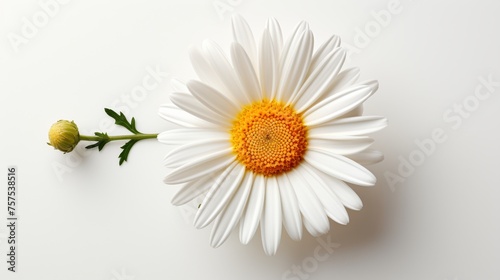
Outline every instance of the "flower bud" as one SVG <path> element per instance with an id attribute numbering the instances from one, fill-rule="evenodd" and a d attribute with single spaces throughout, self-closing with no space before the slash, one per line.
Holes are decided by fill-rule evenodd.
<path id="1" fill-rule="evenodd" d="M 49 145 L 54 147 L 56 149 L 61 151 L 65 153 L 71 152 L 76 146 L 80 140 L 80 137 L 77 125 L 72 121 L 63 120 L 59 120 L 51 126 L 48 134 L 49 138 Z"/>

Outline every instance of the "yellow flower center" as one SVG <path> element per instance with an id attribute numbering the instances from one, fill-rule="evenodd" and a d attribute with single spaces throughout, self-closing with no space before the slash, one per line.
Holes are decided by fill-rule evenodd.
<path id="1" fill-rule="evenodd" d="M 263 100 L 244 106 L 234 121 L 230 133 L 230 140 L 237 159 L 249 169 L 256 173 L 268 176 L 277 175 L 290 170 L 299 164 L 302 159 L 307 147 L 307 129 L 303 121 L 302 116 L 296 113 L 292 107 L 276 101 Z"/>

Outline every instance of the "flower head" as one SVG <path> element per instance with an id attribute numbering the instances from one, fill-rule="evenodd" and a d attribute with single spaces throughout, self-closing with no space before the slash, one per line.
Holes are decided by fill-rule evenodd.
<path id="1" fill-rule="evenodd" d="M 54 147 L 56 149 L 61 151 L 65 153 L 71 152 L 76 146 L 80 140 L 80 137 L 77 125 L 72 121 L 63 120 L 59 120 L 51 126 L 48 134 L 49 138 L 49 145 Z"/>
<path id="2" fill-rule="evenodd" d="M 171 103 L 160 108 L 160 115 L 169 121 L 182 127 L 162 133 L 158 137 L 159 141 L 176 146 L 165 158 L 165 165 L 172 169 L 165 179 L 166 184 L 182 184 L 172 201 L 176 205 L 182 205 L 201 195 L 204 199 L 195 216 L 194 224 L 198 229 L 213 223 L 210 244 L 215 247 L 220 246 L 239 223 L 240 241 L 245 244 L 251 240 L 260 224 L 264 251 L 270 255 L 275 254 L 279 245 L 283 226 L 293 240 L 302 239 L 303 227 L 314 236 L 324 234 L 330 230 L 329 218 L 341 224 L 347 224 L 349 220 L 346 208 L 360 210 L 363 202 L 345 182 L 370 187 L 376 183 L 376 177 L 361 165 L 381 161 L 383 157 L 380 152 L 368 149 L 374 139 L 364 135 L 386 127 L 386 118 L 362 116 L 362 105 L 378 88 L 377 81 L 356 82 L 360 72 L 356 67 L 341 71 L 346 55 L 337 36 L 333 36 L 314 51 L 314 38 L 306 22 L 300 23 L 287 41 L 283 42 L 281 29 L 276 19 L 269 20 L 258 44 L 255 41 L 251 29 L 241 17 L 237 16 L 232 19 L 234 41 L 230 46 L 230 60 L 216 43 L 207 40 L 201 47 L 192 47 L 189 57 L 200 80 L 191 80 L 186 83 L 175 82 L 177 91 L 171 94 Z"/>

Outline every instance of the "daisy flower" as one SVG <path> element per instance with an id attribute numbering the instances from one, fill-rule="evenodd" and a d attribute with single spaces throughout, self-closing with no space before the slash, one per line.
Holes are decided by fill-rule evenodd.
<path id="1" fill-rule="evenodd" d="M 304 228 L 313 236 L 325 234 L 331 229 L 329 219 L 341 224 L 347 224 L 349 220 L 346 208 L 357 210 L 362 208 L 362 201 L 346 183 L 372 187 L 377 179 L 362 165 L 381 161 L 383 157 L 380 152 L 368 149 L 374 139 L 364 135 L 384 128 L 387 123 L 385 117 L 361 116 L 362 105 L 378 88 L 378 81 L 356 82 L 359 75 L 357 67 L 340 71 L 347 54 L 340 46 L 339 36 L 333 36 L 314 51 L 313 35 L 306 22 L 301 22 L 284 43 L 280 26 L 275 19 L 270 18 L 257 44 L 248 24 L 241 16 L 232 17 L 233 42 L 228 57 L 213 41 L 206 41 L 199 47 L 192 47 L 189 52 L 192 64 L 199 79 L 184 83 L 176 82 L 176 91 L 170 97 L 172 103 L 160 107 L 159 113 L 164 119 L 182 127 L 161 133 L 157 139 L 165 144 L 177 146 L 166 155 L 164 163 L 171 170 L 164 180 L 166 184 L 182 185 L 172 200 L 173 205 L 182 205 L 199 196 L 204 197 L 194 219 L 194 226 L 199 229 L 212 224 L 210 243 L 213 247 L 219 247 L 239 224 L 239 240 L 246 245 L 260 226 L 263 247 L 266 254 L 273 255 L 278 250 L 283 226 L 291 239 L 298 240 L 302 238 Z"/>

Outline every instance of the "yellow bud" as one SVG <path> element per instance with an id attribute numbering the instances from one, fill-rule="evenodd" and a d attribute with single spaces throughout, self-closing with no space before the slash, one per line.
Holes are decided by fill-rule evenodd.
<path id="1" fill-rule="evenodd" d="M 48 144 L 52 146 L 56 149 L 61 151 L 65 153 L 70 152 L 74 149 L 80 140 L 80 137 L 77 125 L 72 121 L 63 120 L 59 120 L 51 126 L 48 134 L 49 138 L 49 142 Z"/>

